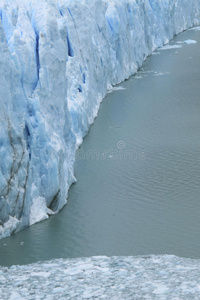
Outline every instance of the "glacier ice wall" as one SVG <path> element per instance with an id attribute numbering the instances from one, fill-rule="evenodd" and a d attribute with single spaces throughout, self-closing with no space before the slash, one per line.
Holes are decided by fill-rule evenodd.
<path id="1" fill-rule="evenodd" d="M 66 204 L 68 189 L 75 180 L 73 173 L 73 166 L 75 158 L 75 152 L 96 116 L 101 101 L 104 97 L 108 89 L 134 74 L 142 64 L 145 58 L 157 48 L 165 44 L 176 34 L 190 27 L 200 24 L 200 0 L 70 0 L 1 0 L 0 5 L 0 238 L 7 236 L 25 227 L 44 219 L 57 212 Z"/>

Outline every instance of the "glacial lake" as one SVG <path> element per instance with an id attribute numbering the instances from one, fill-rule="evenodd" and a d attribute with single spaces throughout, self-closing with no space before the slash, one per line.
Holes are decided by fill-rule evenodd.
<path id="1" fill-rule="evenodd" d="M 106 97 L 102 103 L 98 116 L 90 130 L 77 154 L 75 169 L 77 183 L 72 186 L 69 192 L 68 204 L 60 213 L 43 222 L 26 229 L 15 235 L 0 241 L 0 265 L 9 266 L 13 264 L 24 264 L 56 258 L 65 258 L 95 256 L 99 255 L 116 256 L 131 256 L 151 254 L 172 254 L 183 257 L 200 258 L 200 102 L 200 30 L 189 30 L 175 37 L 165 49 L 156 51 L 152 56 L 147 59 L 137 74 L 121 84 L 110 93 Z"/>

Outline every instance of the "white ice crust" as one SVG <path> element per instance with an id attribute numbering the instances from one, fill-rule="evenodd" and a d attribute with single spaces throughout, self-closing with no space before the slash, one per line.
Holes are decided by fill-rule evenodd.
<path id="1" fill-rule="evenodd" d="M 148 257 L 96 257 L 65 260 L 62 259 L 22 266 L 13 266 L 9 268 L 0 267 L 0 300 L 32 300 L 38 299 L 53 300 L 57 299 L 61 300 L 72 299 L 80 300 L 84 299 L 127 300 L 152 300 L 156 299 L 161 300 L 200 300 L 200 261 L 175 257 L 176 256 L 150 256 Z"/>
<path id="2" fill-rule="evenodd" d="M 200 0 L 67 0 L 0 0 L 0 7 L 0 239 L 29 225 L 39 221 L 58 211 L 66 204 L 69 186 L 75 181 L 73 170 L 76 150 L 97 115 L 100 103 L 109 89 L 135 73 L 145 60 L 156 48 L 165 45 L 175 34 L 200 23 Z"/>

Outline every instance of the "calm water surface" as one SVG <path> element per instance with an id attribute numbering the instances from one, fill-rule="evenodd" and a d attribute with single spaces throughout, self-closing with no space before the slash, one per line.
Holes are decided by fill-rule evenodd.
<path id="1" fill-rule="evenodd" d="M 98 117 L 77 154 L 77 159 L 75 170 L 78 182 L 70 188 L 68 204 L 60 213 L 46 221 L 35 225 L 9 238 L 0 241 L 0 265 L 24 264 L 46 259 L 104 255 L 110 256 L 117 255 L 171 254 L 185 257 L 200 258 L 200 99 L 200 31 L 187 31 L 176 37 L 170 44 L 189 39 L 196 40 L 197 44 L 177 44 L 183 47 L 169 50 L 158 51 L 146 60 L 143 67 L 137 75 L 120 85 L 123 89 L 108 94 L 101 106 Z"/>

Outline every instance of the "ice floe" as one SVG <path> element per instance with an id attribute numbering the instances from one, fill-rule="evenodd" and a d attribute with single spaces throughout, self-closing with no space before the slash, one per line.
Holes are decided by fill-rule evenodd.
<path id="1" fill-rule="evenodd" d="M 9 268 L 0 267 L 0 299 L 3 300 L 55 300 L 74 299 L 78 300 L 85 299 L 130 300 L 151 300 L 155 299 L 164 300 L 200 300 L 200 260 L 196 260 L 174 257 L 176 256 L 164 256 L 126 257 L 96 257 L 72 259 L 66 260 L 62 259 L 21 266 L 13 266 Z"/>

